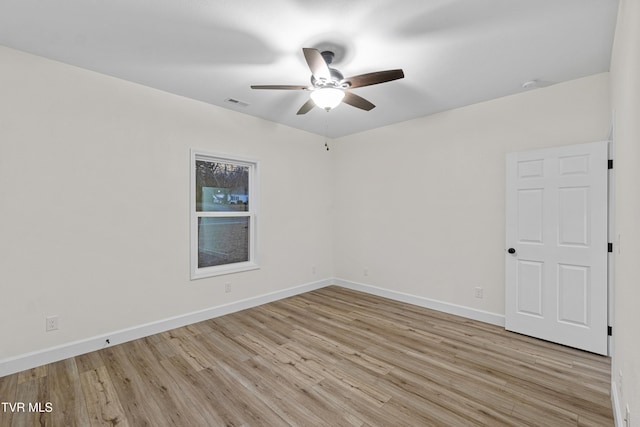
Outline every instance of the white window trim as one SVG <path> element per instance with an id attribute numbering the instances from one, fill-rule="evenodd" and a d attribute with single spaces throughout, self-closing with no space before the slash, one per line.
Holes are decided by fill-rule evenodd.
<path id="1" fill-rule="evenodd" d="M 190 159 L 190 229 L 190 246 L 191 280 L 199 279 L 258 269 L 260 268 L 257 259 L 257 217 L 259 196 L 258 187 L 258 161 L 234 156 L 223 155 L 192 149 Z M 196 212 L 196 160 L 217 161 L 245 166 L 249 166 L 249 212 Z M 198 268 L 198 217 L 219 217 L 247 216 L 249 220 L 249 261 L 202 268 Z"/>

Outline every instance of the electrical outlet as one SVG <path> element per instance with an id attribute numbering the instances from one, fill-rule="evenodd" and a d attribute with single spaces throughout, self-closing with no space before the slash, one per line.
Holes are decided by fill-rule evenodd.
<path id="1" fill-rule="evenodd" d="M 483 288 L 481 287 L 476 287 L 475 290 L 475 298 L 483 299 Z"/>
<path id="2" fill-rule="evenodd" d="M 58 321 L 59 319 L 57 315 L 52 316 L 46 317 L 46 329 L 45 329 L 47 332 L 55 330 L 59 329 L 58 328 Z"/>
<path id="3" fill-rule="evenodd" d="M 231 291 L 231 283 L 225 283 L 225 293 L 230 293 Z"/>
<path id="4" fill-rule="evenodd" d="M 629 405 L 627 403 L 626 407 L 625 420 L 624 418 L 625 423 L 625 427 L 631 427 L 631 418 Z"/>
<path id="5" fill-rule="evenodd" d="M 368 268 L 364 268 L 363 273 L 363 274 L 365 277 L 369 275 L 369 273 Z"/>
<path id="6" fill-rule="evenodd" d="M 316 275 L 316 267 L 314 266 L 313 265 L 311 269 L 312 275 Z"/>

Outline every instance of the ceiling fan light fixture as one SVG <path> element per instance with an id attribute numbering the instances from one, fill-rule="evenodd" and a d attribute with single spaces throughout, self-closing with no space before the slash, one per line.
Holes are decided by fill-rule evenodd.
<path id="1" fill-rule="evenodd" d="M 310 96 L 314 103 L 319 107 L 327 111 L 329 111 L 334 108 L 338 106 L 342 101 L 345 95 L 344 91 L 340 89 L 332 87 L 322 87 L 315 90 L 311 92 Z"/>

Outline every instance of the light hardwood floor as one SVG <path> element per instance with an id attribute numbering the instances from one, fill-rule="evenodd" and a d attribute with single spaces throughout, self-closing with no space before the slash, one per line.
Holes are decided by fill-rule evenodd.
<path id="1" fill-rule="evenodd" d="M 610 398 L 610 359 L 507 332 L 502 328 L 333 286 L 269 304 L 0 378 L 0 402 L 42 402 L 43 413 L 0 411 L 0 426 L 187 426 L 502 426 L 613 426 Z M 52 412 L 46 412 L 46 401 L 51 403 Z"/>

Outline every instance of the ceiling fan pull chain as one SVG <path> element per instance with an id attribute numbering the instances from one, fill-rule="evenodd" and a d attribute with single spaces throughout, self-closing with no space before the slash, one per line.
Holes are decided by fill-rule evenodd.
<path id="1" fill-rule="evenodd" d="M 325 145 L 326 151 L 329 151 L 328 138 L 328 118 L 329 117 L 325 116 L 325 134 L 324 132 L 325 138 Z"/>

